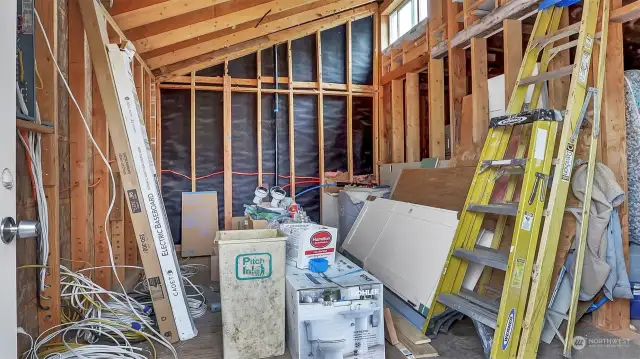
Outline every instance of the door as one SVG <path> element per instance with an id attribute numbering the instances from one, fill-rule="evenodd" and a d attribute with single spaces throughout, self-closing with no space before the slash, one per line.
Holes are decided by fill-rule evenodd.
<path id="1" fill-rule="evenodd" d="M 16 1 L 7 1 L 0 1 L 0 66 L 0 174 L 2 178 L 0 189 L 0 220 L 6 217 L 16 218 L 16 192 L 15 188 L 16 154 L 16 34 L 16 9 L 17 5 Z M 6 244 L 0 242 L 0 287 L 4 294 L 0 296 L 0 308 L 2 308 L 2 320 L 0 320 L 0 357 L 5 358 L 17 358 L 17 335 L 16 268 L 16 239 L 10 243 Z"/>

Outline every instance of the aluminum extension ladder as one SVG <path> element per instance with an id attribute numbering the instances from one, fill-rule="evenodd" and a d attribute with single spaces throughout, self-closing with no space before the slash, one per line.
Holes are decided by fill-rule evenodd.
<path id="1" fill-rule="evenodd" d="M 507 110 L 507 116 L 491 119 L 489 130 L 444 269 L 423 327 L 424 332 L 428 332 L 430 320 L 448 308 L 454 309 L 495 330 L 489 358 L 535 358 L 541 333 L 568 190 L 573 169 L 578 135 L 587 111 L 589 99 L 594 96 L 594 119 L 589 151 L 587 197 L 590 197 L 597 145 L 599 112 L 604 74 L 604 53 L 608 20 L 608 1 L 604 2 L 602 19 L 603 31 L 598 64 L 597 88 L 589 88 L 587 84 L 592 53 L 596 44 L 596 28 L 600 0 L 585 0 L 581 22 L 558 30 L 563 8 L 555 6 L 539 11 Z M 565 112 L 536 108 L 545 81 L 571 75 L 571 83 Z M 486 214 L 499 215 L 491 247 L 483 247 L 476 244 Z M 499 301 L 485 296 L 487 279 L 492 269 L 505 271 L 505 279 Z M 478 292 L 461 288 L 469 262 L 485 265 Z M 547 72 L 549 62 L 555 55 L 576 47 L 574 64 Z M 509 216 L 516 217 L 510 252 L 504 253 L 498 251 Z M 496 180 L 503 175 L 510 176 L 502 203 L 490 203 Z M 567 335 L 568 351 L 570 356 L 578 286 L 574 286 Z M 520 129 L 517 149 L 514 158 L 504 158 L 515 127 Z M 578 267 L 581 274 L 585 243 L 578 245 Z M 579 38 L 554 47 L 554 42 L 576 34 Z M 580 239 L 585 237 L 588 215 L 583 217 Z M 520 202 L 513 202 L 518 182 L 521 182 Z M 529 104 L 525 103 L 528 89 L 533 85 L 533 95 Z M 540 239 L 540 248 L 534 272 L 533 267 Z M 589 213 L 588 199 L 581 212 Z M 558 126 L 562 125 L 560 138 L 557 142 Z M 557 160 L 552 159 L 558 142 Z M 550 196 L 545 195 L 551 182 Z M 551 178 L 552 163 L 556 167 Z M 587 93 L 595 95 L 585 99 Z M 540 236 L 543 219 L 544 227 Z"/>

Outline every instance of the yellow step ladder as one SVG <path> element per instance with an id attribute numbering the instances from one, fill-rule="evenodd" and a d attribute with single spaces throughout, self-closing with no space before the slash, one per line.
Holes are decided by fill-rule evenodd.
<path id="1" fill-rule="evenodd" d="M 547 302 L 546 294 L 548 290 L 573 166 L 578 132 L 585 115 L 585 99 L 591 56 L 594 47 L 596 25 L 600 0 L 588 0 L 583 3 L 583 16 L 581 22 L 558 30 L 563 8 L 553 7 L 541 10 L 538 14 L 510 102 L 505 116 L 491 120 L 490 127 L 442 275 L 423 328 L 427 333 L 432 317 L 443 312 L 447 307 L 458 311 L 485 325 L 495 329 L 490 357 L 494 359 L 503 358 L 534 358 L 539 340 Z M 505 271 L 505 280 L 499 301 L 485 296 L 488 270 L 483 273 L 479 293 L 461 287 L 469 263 L 479 263 L 489 268 Z M 536 109 L 545 81 L 571 75 L 571 82 L 565 114 L 555 110 Z M 486 214 L 499 215 L 491 247 L 483 247 L 476 244 Z M 547 72 L 549 62 L 557 53 L 568 50 L 576 47 L 575 64 Z M 497 251 L 509 216 L 515 217 L 515 225 L 509 254 Z M 496 179 L 504 175 L 510 176 L 503 202 L 490 203 Z M 527 303 L 533 265 L 536 255 L 543 216 L 545 221 L 535 275 L 531 300 Z M 550 196 L 546 211 L 547 191 L 560 123 L 562 127 Z M 513 159 L 505 156 L 516 127 L 520 129 L 518 147 Z M 554 47 L 554 42 L 578 33 L 578 39 Z M 520 201 L 512 203 L 516 188 L 521 176 Z M 525 337 L 518 351 L 525 312 L 528 313 L 524 332 Z M 533 95 L 529 104 L 525 103 L 527 92 L 533 86 Z M 536 345 L 527 347 L 526 340 L 535 340 Z M 540 313 L 530 313 L 528 308 L 536 308 Z"/>

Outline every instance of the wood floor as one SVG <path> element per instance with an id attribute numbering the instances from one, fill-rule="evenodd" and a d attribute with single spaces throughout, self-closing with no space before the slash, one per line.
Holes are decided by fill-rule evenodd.
<path id="1" fill-rule="evenodd" d="M 597 359 L 601 358 L 620 359 L 635 359 L 640 358 L 640 340 L 637 335 L 631 335 L 632 340 L 625 340 L 599 330 L 589 324 L 589 318 L 586 318 L 577 324 L 576 334 L 586 337 L 589 343 L 585 349 L 573 351 L 573 358 L 582 359 Z M 179 359 L 223 359 L 221 314 L 209 312 L 204 316 L 195 320 L 199 335 L 194 339 L 179 343 L 175 346 Z M 440 358 L 447 359 L 485 359 L 479 338 L 471 321 L 467 319 L 453 325 L 449 334 L 441 334 L 430 343 L 440 353 Z M 195 283 L 207 285 L 217 290 L 217 284 L 210 281 L 210 274 L 208 258 L 194 258 L 187 261 L 191 263 L 197 263 L 205 265 L 194 279 Z M 562 344 L 556 340 L 550 345 L 540 344 L 539 358 L 562 358 Z M 387 344 L 386 349 L 386 359 L 400 359 L 405 358 L 396 348 Z M 159 350 L 158 359 L 172 359 L 173 355 L 166 350 Z M 274 359 L 289 359 L 290 355 L 287 350 L 285 354 Z"/>

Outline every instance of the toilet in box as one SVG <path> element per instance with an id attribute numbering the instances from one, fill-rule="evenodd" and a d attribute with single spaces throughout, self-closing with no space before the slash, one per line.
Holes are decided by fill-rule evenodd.
<path id="1" fill-rule="evenodd" d="M 336 254 L 335 261 L 324 274 L 313 273 L 306 269 L 298 269 L 290 263 L 286 270 L 286 298 L 288 341 L 289 350 L 293 359 L 303 358 L 308 359 L 385 359 L 383 304 L 383 284 L 370 274 L 360 268 L 340 254 Z"/>
<path id="2" fill-rule="evenodd" d="M 285 223 L 280 225 L 280 230 L 287 235 L 286 250 L 287 261 L 292 264 L 301 269 L 308 268 L 309 261 L 314 258 L 322 258 L 327 259 L 329 266 L 334 262 L 336 253 L 337 233 L 337 228 L 324 226 L 313 223 Z"/>

